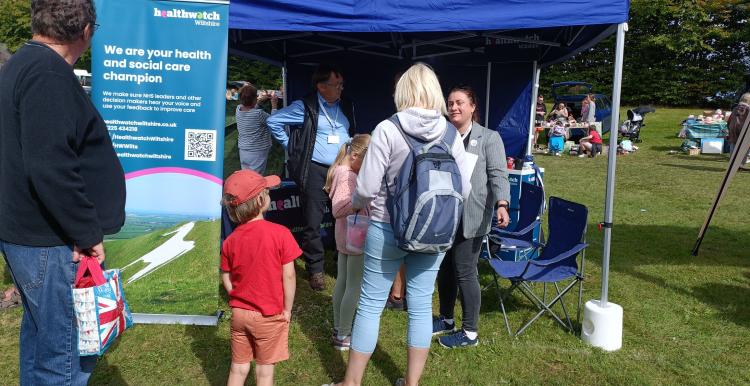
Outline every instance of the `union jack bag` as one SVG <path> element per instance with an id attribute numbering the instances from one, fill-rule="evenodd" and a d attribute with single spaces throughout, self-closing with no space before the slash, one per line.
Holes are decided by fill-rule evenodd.
<path id="1" fill-rule="evenodd" d="M 74 312 L 77 320 L 78 332 L 78 351 L 80 356 L 101 356 L 123 331 L 132 326 L 132 315 L 123 293 L 119 268 L 103 271 L 97 259 L 92 257 L 83 257 L 80 261 L 73 289 Z"/>

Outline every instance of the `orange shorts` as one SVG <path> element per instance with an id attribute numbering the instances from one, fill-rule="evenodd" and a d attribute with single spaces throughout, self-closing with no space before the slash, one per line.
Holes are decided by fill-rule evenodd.
<path id="1" fill-rule="evenodd" d="M 232 308 L 231 333 L 232 362 L 239 364 L 249 363 L 253 360 L 262 365 L 272 364 L 289 359 L 288 344 L 288 335 L 289 323 L 284 320 L 283 314 L 271 316 L 265 316 L 255 311 L 237 308 Z"/>

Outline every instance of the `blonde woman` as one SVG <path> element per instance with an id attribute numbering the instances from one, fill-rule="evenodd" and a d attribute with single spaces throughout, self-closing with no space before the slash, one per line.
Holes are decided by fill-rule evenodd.
<path id="1" fill-rule="evenodd" d="M 375 348 L 378 338 L 380 318 L 392 284 L 402 262 L 406 268 L 406 297 L 408 301 L 407 370 L 405 379 L 398 380 L 397 384 L 416 386 L 422 374 L 428 355 L 432 334 L 432 298 L 437 274 L 445 253 L 409 253 L 397 248 L 390 222 L 390 215 L 386 205 L 387 189 L 393 188 L 395 179 L 410 151 L 405 139 L 394 124 L 388 120 L 383 120 L 373 131 L 371 141 L 357 180 L 357 187 L 351 200 L 354 210 L 370 205 L 370 220 L 365 247 L 364 272 L 359 303 L 352 334 L 350 355 L 345 378 L 341 385 L 360 385 L 368 362 Z M 394 100 L 398 111 L 397 116 L 405 134 L 424 142 L 429 142 L 441 139 L 447 130 L 456 130 L 452 125 L 448 126 L 445 116 L 447 112 L 442 90 L 435 74 L 429 66 L 418 62 L 401 76 L 396 86 Z M 470 180 L 471 174 L 461 137 L 456 135 L 451 151 L 461 171 L 463 196 L 467 197 L 471 189 Z"/>

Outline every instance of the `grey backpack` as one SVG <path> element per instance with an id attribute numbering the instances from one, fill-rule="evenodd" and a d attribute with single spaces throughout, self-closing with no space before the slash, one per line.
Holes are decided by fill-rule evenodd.
<path id="1" fill-rule="evenodd" d="M 393 115 L 389 119 L 401 133 L 409 147 L 410 151 L 395 180 L 392 188 L 388 186 L 388 194 L 386 205 L 389 211 L 391 223 L 398 247 L 408 252 L 429 253 L 444 252 L 452 246 L 463 209 L 462 183 L 459 167 L 450 151 L 458 133 L 455 127 L 448 121 L 445 133 L 440 139 L 429 143 L 418 140 L 404 132 L 397 116 Z"/>

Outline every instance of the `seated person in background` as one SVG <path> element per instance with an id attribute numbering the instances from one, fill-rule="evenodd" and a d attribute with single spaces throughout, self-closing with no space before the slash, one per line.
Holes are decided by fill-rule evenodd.
<path id="1" fill-rule="evenodd" d="M 565 103 L 559 103 L 551 112 L 550 114 L 550 118 L 554 119 L 565 118 L 567 119 L 570 115 Z"/>
<path id="2" fill-rule="evenodd" d="M 581 138 L 579 142 L 581 153 L 578 157 L 585 157 L 588 152 L 589 157 L 593 157 L 597 154 L 600 154 L 602 151 L 602 139 L 600 135 L 596 129 L 596 125 L 590 125 L 588 129 L 589 131 L 588 136 Z"/>
<path id="3" fill-rule="evenodd" d="M 560 156 L 563 150 L 565 141 L 568 137 L 568 130 L 566 126 L 566 122 L 565 118 L 561 118 L 554 122 L 554 126 L 550 130 L 549 150 L 552 155 Z"/>

